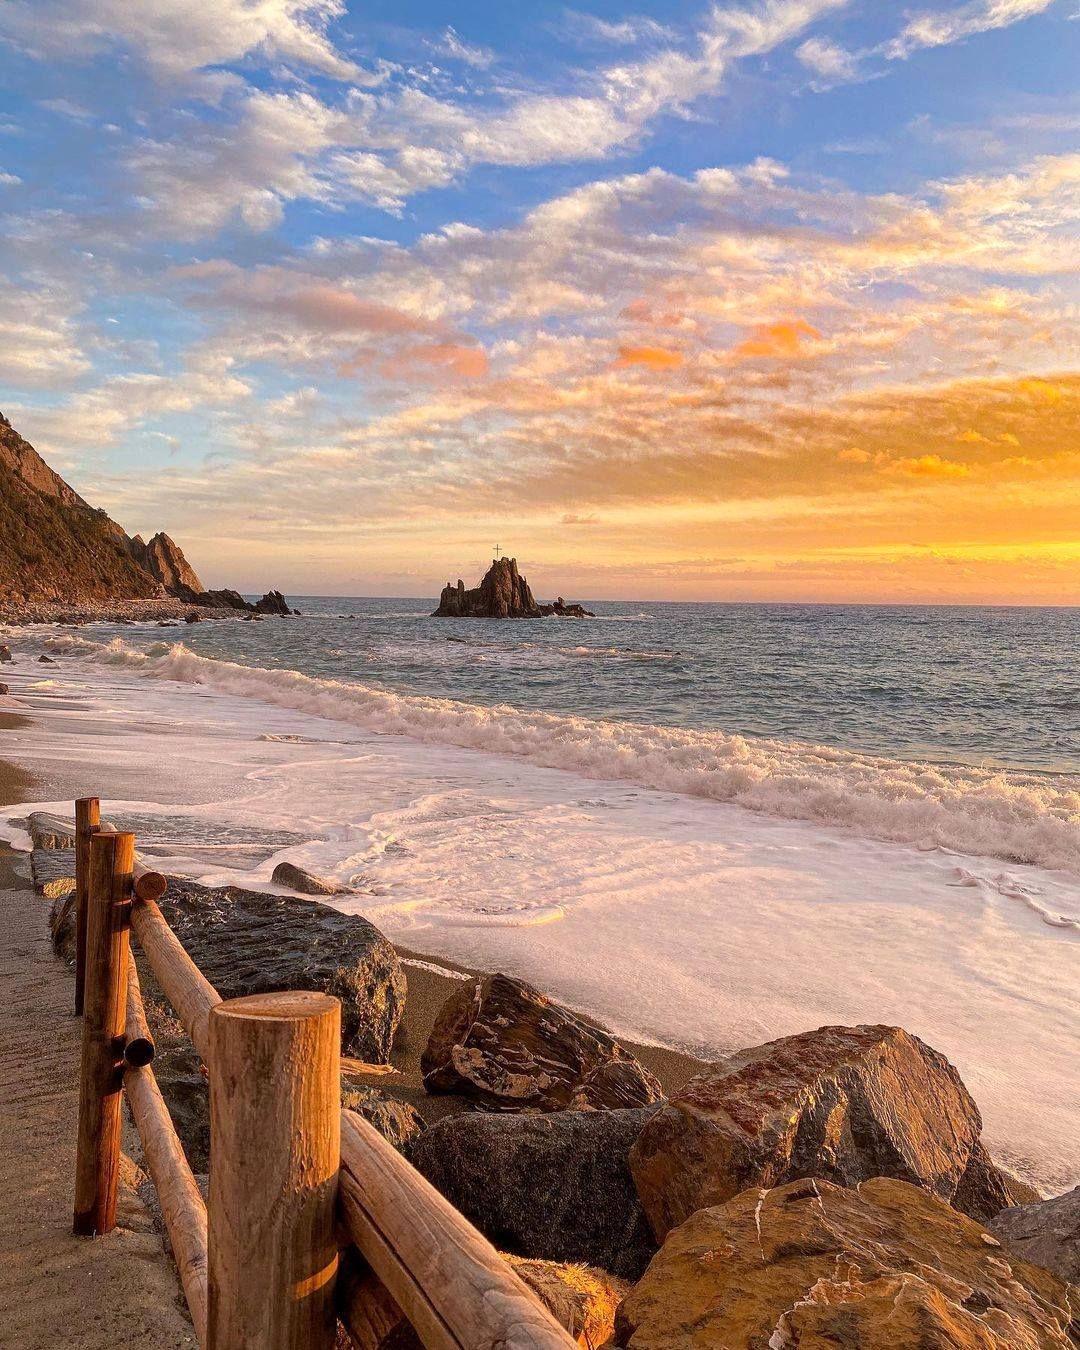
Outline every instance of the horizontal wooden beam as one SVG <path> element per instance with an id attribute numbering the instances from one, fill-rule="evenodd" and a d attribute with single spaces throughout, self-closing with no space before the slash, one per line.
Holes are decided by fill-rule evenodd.
<path id="1" fill-rule="evenodd" d="M 186 1299 L 200 1345 L 206 1345 L 208 1292 L 207 1211 L 151 1068 L 147 1067 L 127 1069 L 124 1082 L 127 1098 L 142 1144 L 147 1166 L 156 1190 Z"/>
<path id="2" fill-rule="evenodd" d="M 131 926 L 161 988 L 172 1005 L 203 1062 L 207 1062 L 209 1050 L 208 1022 L 211 1009 L 222 1001 L 220 996 L 194 963 L 168 924 L 155 901 L 136 899 L 132 907 Z"/>
<path id="3" fill-rule="evenodd" d="M 577 1344 L 498 1254 L 494 1247 L 367 1122 L 352 1111 L 342 1111 L 339 1216 L 347 1233 L 375 1275 L 401 1309 L 428 1350 L 567 1350 Z"/>
<path id="4" fill-rule="evenodd" d="M 136 965 L 133 958 L 129 958 L 127 978 L 128 983 L 125 1034 L 124 1059 L 130 1067 L 142 1067 L 152 1062 L 155 1052 L 155 1045 L 146 1017 Z"/>

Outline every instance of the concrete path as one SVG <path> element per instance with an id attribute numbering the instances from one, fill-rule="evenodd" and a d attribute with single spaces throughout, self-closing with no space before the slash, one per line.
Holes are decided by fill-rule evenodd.
<path id="1" fill-rule="evenodd" d="M 81 1023 L 72 1014 L 73 979 L 52 955 L 46 925 L 48 906 L 28 885 L 25 855 L 0 854 L 0 1345 L 6 1350 L 116 1350 L 128 1346 L 156 1350 L 196 1346 L 194 1331 L 184 1311 L 176 1273 L 143 1209 L 129 1193 L 120 1200 L 121 1227 L 106 1239 L 75 1238 L 71 1229 Z"/>

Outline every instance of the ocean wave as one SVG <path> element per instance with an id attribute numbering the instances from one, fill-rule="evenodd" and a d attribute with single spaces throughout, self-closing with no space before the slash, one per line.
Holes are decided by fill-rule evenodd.
<path id="1" fill-rule="evenodd" d="M 775 816 L 853 830 L 870 837 L 1080 873 L 1080 784 L 1066 779 L 957 766 L 900 761 L 803 743 L 643 724 L 605 721 L 393 692 L 357 682 L 312 677 L 291 670 L 271 670 L 200 656 L 181 644 L 158 643 L 141 652 L 118 638 L 105 645 L 69 635 L 48 640 L 50 649 L 91 661 L 116 665 L 153 677 L 200 685 L 375 731 L 521 758 L 545 767 L 569 770 L 594 779 L 616 780 L 717 800 Z"/>

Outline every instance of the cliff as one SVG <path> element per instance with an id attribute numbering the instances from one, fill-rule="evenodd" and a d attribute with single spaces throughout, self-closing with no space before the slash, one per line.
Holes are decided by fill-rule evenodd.
<path id="1" fill-rule="evenodd" d="M 174 599 L 208 608 L 275 614 L 291 612 L 279 591 L 271 592 L 255 607 L 233 591 L 208 591 L 178 545 L 161 531 L 146 543 L 139 535 L 132 538 L 104 512 L 89 505 L 0 414 L 0 607 L 17 614 L 34 605 L 91 606 L 105 602 Z"/>
<path id="2" fill-rule="evenodd" d="M 503 557 L 494 560 L 478 587 L 468 590 L 460 578 L 455 586 L 449 581 L 441 593 L 439 605 L 432 617 L 469 618 L 535 618 L 553 615 L 568 617 L 593 617 L 590 613 L 577 604 L 566 605 L 560 597 L 555 604 L 545 605 L 538 604 L 525 577 L 521 576 L 515 559 Z"/>
<path id="3" fill-rule="evenodd" d="M 135 561 L 125 532 L 103 512 L 95 510 L 59 477 L 0 413 L 0 603 L 11 604 L 40 601 L 89 601 L 116 598 L 150 599 L 163 593 L 160 583 Z"/>

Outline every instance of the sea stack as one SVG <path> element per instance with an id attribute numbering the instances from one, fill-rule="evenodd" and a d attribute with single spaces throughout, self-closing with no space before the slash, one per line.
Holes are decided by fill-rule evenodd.
<path id="1" fill-rule="evenodd" d="M 503 557 L 494 560 L 478 587 L 466 590 L 463 580 L 459 579 L 456 586 L 448 582 L 441 594 L 438 607 L 432 617 L 463 618 L 536 618 L 554 615 L 570 617 L 594 617 L 579 605 L 567 605 L 560 599 L 555 605 L 541 605 L 537 603 L 526 578 L 519 573 L 516 559 Z"/>

